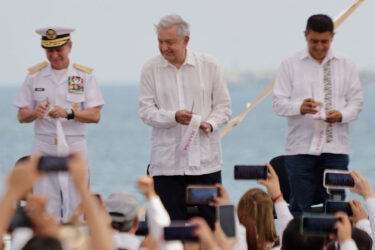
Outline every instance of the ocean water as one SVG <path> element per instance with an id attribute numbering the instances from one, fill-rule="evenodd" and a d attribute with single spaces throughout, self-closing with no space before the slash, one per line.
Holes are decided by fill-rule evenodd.
<path id="1" fill-rule="evenodd" d="M 122 86 L 101 86 L 106 103 L 102 111 L 102 117 L 99 124 L 89 124 L 88 142 L 91 186 L 92 191 L 100 193 L 106 198 L 110 193 L 122 190 L 126 190 L 134 194 L 141 204 L 145 200 L 136 188 L 136 182 L 139 177 L 145 175 L 149 157 L 151 129 L 140 121 L 137 110 L 138 90 L 138 85 L 126 85 Z M 243 193 L 251 188 L 260 186 L 254 181 L 234 181 L 233 176 L 233 166 L 237 164 L 263 164 L 276 156 L 283 154 L 286 130 L 286 119 L 275 115 L 271 106 L 271 97 L 269 96 L 252 111 L 247 116 L 242 123 L 229 132 L 222 140 L 224 169 L 222 174 L 224 187 L 225 185 L 233 202 L 237 203 Z M 7 174 L 16 160 L 21 156 L 29 154 L 33 137 L 33 124 L 19 124 L 16 117 L 17 110 L 12 104 L 19 88 L 0 87 L 0 174 Z M 364 108 L 358 120 L 353 123 L 351 137 L 350 169 L 355 169 L 367 177 L 371 182 L 375 182 L 375 162 L 373 158 L 375 154 L 375 134 L 373 130 L 375 123 L 375 116 L 372 108 L 375 104 L 375 87 L 369 84 L 364 84 Z M 254 100 L 269 83 L 264 82 L 253 85 L 239 86 L 233 85 L 229 86 L 232 102 L 233 117 L 239 115 L 246 107 L 247 102 Z M 359 198 L 356 194 L 348 193 L 348 199 Z"/>

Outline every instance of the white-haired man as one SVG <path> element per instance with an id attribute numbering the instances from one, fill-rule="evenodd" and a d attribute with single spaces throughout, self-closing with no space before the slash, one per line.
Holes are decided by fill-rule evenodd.
<path id="1" fill-rule="evenodd" d="M 230 97 L 222 71 L 216 60 L 211 57 L 197 53 L 187 49 L 189 38 L 189 25 L 179 15 L 171 15 L 162 18 L 156 26 L 159 48 L 161 54 L 148 61 L 143 67 L 141 77 L 139 103 L 139 114 L 144 123 L 152 127 L 151 148 L 151 155 L 149 172 L 154 178 L 156 191 L 170 215 L 172 220 L 186 219 L 185 189 L 188 184 L 213 184 L 221 182 L 222 157 L 219 128 L 227 123 L 231 115 Z M 213 226 L 215 212 L 209 206 L 199 206 L 200 214 Z"/>

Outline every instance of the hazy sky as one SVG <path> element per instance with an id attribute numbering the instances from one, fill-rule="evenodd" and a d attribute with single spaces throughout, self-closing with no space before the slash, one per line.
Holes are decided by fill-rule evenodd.
<path id="1" fill-rule="evenodd" d="M 276 70 L 284 57 L 296 51 L 306 47 L 303 32 L 308 16 L 318 13 L 325 13 L 334 18 L 352 4 L 354 0 L 198 0 L 181 1 L 177 0 L 66 0 L 62 1 L 48 0 L 0 0 L 0 27 L 2 39 L 0 49 L 0 85 L 21 85 L 27 73 L 26 68 L 45 60 L 44 52 L 40 46 L 40 37 L 33 31 L 37 28 L 50 25 L 71 26 L 77 29 L 72 35 L 73 47 L 71 58 L 74 62 L 95 68 L 95 73 L 100 84 L 115 83 L 137 83 L 142 65 L 148 59 L 159 53 L 153 24 L 157 23 L 162 16 L 169 14 L 179 14 L 191 24 L 191 36 L 189 48 L 215 56 L 224 68 L 245 71 Z M 363 4 L 349 17 L 337 31 L 332 47 L 354 59 L 360 69 L 375 69 L 375 32 L 373 28 L 375 21 L 375 1 L 365 0 Z"/>

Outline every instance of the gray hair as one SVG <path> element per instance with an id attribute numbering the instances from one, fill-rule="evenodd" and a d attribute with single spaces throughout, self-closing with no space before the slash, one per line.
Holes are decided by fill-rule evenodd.
<path id="1" fill-rule="evenodd" d="M 189 36 L 190 34 L 189 24 L 180 17 L 182 16 L 176 15 L 170 15 L 163 17 L 159 22 L 159 23 L 155 25 L 156 30 L 158 33 L 161 29 L 168 28 L 174 25 L 178 25 L 178 35 L 181 39 L 182 38 L 186 36 Z"/>

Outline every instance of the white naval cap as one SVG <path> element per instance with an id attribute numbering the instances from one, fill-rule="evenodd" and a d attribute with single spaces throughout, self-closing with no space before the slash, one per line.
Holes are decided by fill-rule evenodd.
<path id="1" fill-rule="evenodd" d="M 40 28 L 35 30 L 36 33 L 42 36 L 42 47 L 45 48 L 53 48 L 60 47 L 66 44 L 70 39 L 70 33 L 74 31 L 75 31 L 75 29 L 70 27 L 64 27 L 50 26 L 48 27 Z"/>

